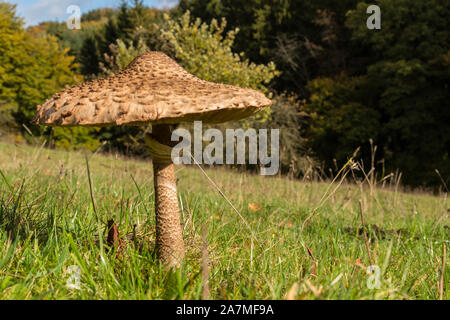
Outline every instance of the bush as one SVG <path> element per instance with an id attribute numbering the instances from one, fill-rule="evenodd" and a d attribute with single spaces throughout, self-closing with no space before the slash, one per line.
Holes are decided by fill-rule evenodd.
<path id="1" fill-rule="evenodd" d="M 223 18 L 220 24 L 214 18 L 209 25 L 203 22 L 198 18 L 192 22 L 189 10 L 185 14 L 178 19 L 172 20 L 166 14 L 167 28 L 161 31 L 162 37 L 171 44 L 174 50 L 176 58 L 185 69 L 203 80 L 228 84 L 255 89 L 268 94 L 268 86 L 273 78 L 279 75 L 274 63 L 270 62 L 266 65 L 261 64 L 257 65 L 244 58 L 243 53 L 237 54 L 232 51 L 232 48 L 236 33 L 240 30 L 236 29 L 223 34 L 226 27 L 226 20 Z M 268 111 L 259 113 L 258 118 L 267 119 L 269 115 Z"/>
<path id="2" fill-rule="evenodd" d="M 97 149 L 100 145 L 100 143 L 97 139 L 93 138 L 93 134 L 95 129 L 83 127 L 53 127 L 53 142 L 56 147 L 61 148 L 68 150 L 86 149 L 92 151 Z"/>
<path id="3" fill-rule="evenodd" d="M 36 110 L 36 105 L 41 104 L 51 95 L 68 85 L 74 84 L 80 79 L 75 72 L 77 66 L 74 62 L 74 57 L 67 55 L 69 49 L 63 49 L 59 47 L 57 39 L 53 36 L 46 35 L 38 37 L 34 37 L 23 29 L 23 21 L 15 15 L 15 6 L 8 3 L 0 3 L 0 113 L 10 109 L 19 128 L 24 124 L 28 125 Z M 29 126 L 36 134 L 41 130 L 36 126 Z"/>

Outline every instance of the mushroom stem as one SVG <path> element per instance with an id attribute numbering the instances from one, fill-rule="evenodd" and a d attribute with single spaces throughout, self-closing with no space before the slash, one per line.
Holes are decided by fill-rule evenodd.
<path id="1" fill-rule="evenodd" d="M 177 191 L 174 166 L 171 160 L 165 159 L 152 155 L 154 177 L 155 199 L 156 233 L 156 248 L 159 259 L 166 265 L 170 267 L 179 267 L 185 255 L 184 245 L 180 220 L 180 213 L 178 204 Z M 171 131 L 169 125 L 153 125 L 152 132 L 152 137 L 160 143 L 167 146 L 171 144 Z"/>

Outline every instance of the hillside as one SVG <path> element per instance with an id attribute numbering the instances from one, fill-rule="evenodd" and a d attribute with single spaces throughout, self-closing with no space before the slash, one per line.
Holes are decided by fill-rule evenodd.
<path id="1" fill-rule="evenodd" d="M 177 174 L 185 237 L 188 250 L 186 262 L 178 276 L 164 272 L 159 266 L 153 253 L 154 225 L 152 171 L 151 162 L 89 153 L 89 160 L 95 208 L 92 203 L 84 155 L 0 142 L 0 299 L 73 299 L 159 299 L 166 298 L 197 299 L 202 298 L 202 246 L 208 244 L 208 259 L 203 259 L 203 264 L 208 263 L 210 297 L 217 299 L 311 299 L 438 299 L 443 243 L 449 243 L 449 207 L 447 197 L 403 193 L 393 187 L 378 188 L 339 182 L 305 182 L 245 174 L 222 169 L 210 169 L 205 171 L 239 211 L 248 226 L 221 196 L 197 167 L 177 167 Z M 105 222 L 112 219 L 116 222 L 123 239 L 117 252 L 112 252 L 106 243 Z M 359 202 L 362 198 L 367 228 L 369 259 L 360 219 Z M 379 289 L 374 277 L 365 273 L 370 264 L 379 266 Z M 70 289 L 66 284 L 80 273 L 79 289 Z M 450 298 L 448 281 L 444 298 Z"/>

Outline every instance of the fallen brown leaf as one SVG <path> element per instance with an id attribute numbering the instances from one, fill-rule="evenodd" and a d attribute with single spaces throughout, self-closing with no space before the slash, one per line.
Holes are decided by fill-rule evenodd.
<path id="1" fill-rule="evenodd" d="M 106 241 L 109 246 L 117 248 L 121 247 L 124 245 L 123 240 L 120 236 L 118 227 L 115 223 L 113 219 L 109 219 L 108 222 L 107 228 L 108 232 L 107 239 Z M 117 253 L 118 255 L 118 250 Z"/>
<path id="2" fill-rule="evenodd" d="M 248 207 L 251 211 L 255 212 L 261 209 L 261 206 L 259 204 L 255 203 L 250 203 L 249 202 Z"/>

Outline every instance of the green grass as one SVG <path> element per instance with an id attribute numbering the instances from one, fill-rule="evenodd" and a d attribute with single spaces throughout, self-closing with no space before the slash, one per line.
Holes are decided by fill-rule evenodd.
<path id="1" fill-rule="evenodd" d="M 207 227 L 210 296 L 215 299 L 283 299 L 296 282 L 299 291 L 291 290 L 296 299 L 438 299 L 440 274 L 444 243 L 449 243 L 448 199 L 443 195 L 438 197 L 422 193 L 409 194 L 381 188 L 370 189 L 368 185 L 342 184 L 333 192 L 339 183 L 304 182 L 246 174 L 221 169 L 205 170 L 241 213 L 249 225 L 255 238 L 253 248 L 251 233 L 238 215 L 211 185 L 197 167 L 177 167 L 177 174 L 187 254 L 183 268 L 175 273 L 164 270 L 156 260 L 154 252 L 154 200 L 151 162 L 146 162 L 96 154 L 89 157 L 97 218 L 92 204 L 84 154 L 50 150 L 0 143 L 0 169 L 5 177 L 0 176 L 0 299 L 200 299 L 202 295 L 202 226 Z M 364 204 L 364 216 L 368 227 L 369 248 L 374 264 L 380 267 L 380 289 L 368 289 L 366 267 L 370 265 L 363 237 L 360 233 L 359 200 Z M 122 234 L 132 233 L 134 224 L 136 236 L 117 253 L 107 249 L 104 223 L 109 219 L 116 221 Z M 71 266 L 78 266 L 80 270 L 80 289 L 69 289 L 67 285 Z M 447 266 L 445 277 L 444 300 L 449 298 L 449 270 Z M 259 204 L 260 209 L 256 211 L 249 209 L 249 203 Z M 312 217 L 302 226 L 305 220 L 314 211 Z"/>

